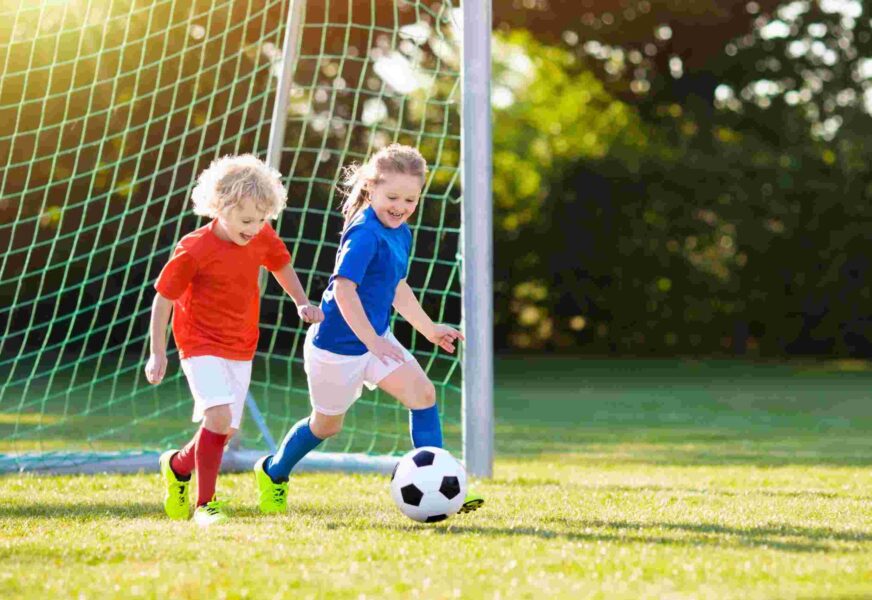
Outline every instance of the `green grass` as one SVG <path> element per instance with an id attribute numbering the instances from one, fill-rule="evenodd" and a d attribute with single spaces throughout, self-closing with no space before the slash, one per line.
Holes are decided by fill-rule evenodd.
<path id="1" fill-rule="evenodd" d="M 13 475 L 0 478 L 0 597 L 100 597 L 199 598 L 203 597 L 476 598 L 859 598 L 872 596 L 872 372 L 836 364 L 752 365 L 725 362 L 534 360 L 516 358 L 499 361 L 497 399 L 499 457 L 492 480 L 475 483 L 488 500 L 483 510 L 434 525 L 422 526 L 403 518 L 390 502 L 386 476 L 303 474 L 292 479 L 291 511 L 283 517 L 262 517 L 256 513 L 253 481 L 248 474 L 221 476 L 219 491 L 232 499 L 233 522 L 207 531 L 163 518 L 155 476 L 39 477 Z"/>

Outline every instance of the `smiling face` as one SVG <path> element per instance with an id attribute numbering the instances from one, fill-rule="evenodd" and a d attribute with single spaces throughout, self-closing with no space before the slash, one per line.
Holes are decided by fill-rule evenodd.
<path id="1" fill-rule="evenodd" d="M 222 211 L 217 218 L 218 228 L 218 234 L 221 238 L 241 246 L 247 245 L 260 231 L 265 224 L 267 216 L 265 212 L 258 209 L 255 202 L 250 200 L 246 200 Z"/>
<path id="2" fill-rule="evenodd" d="M 378 219 L 387 228 L 397 228 L 407 221 L 417 208 L 423 186 L 422 176 L 397 173 L 388 173 L 381 176 L 379 182 L 370 187 L 370 203 Z"/>

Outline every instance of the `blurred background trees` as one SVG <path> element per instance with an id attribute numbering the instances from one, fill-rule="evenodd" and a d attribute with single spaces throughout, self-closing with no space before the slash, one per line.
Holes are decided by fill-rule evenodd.
<path id="1" fill-rule="evenodd" d="M 872 12 L 859 0 L 493 0 L 495 275 L 495 329 L 497 350 L 639 355 L 872 356 L 870 308 L 870 134 L 872 130 Z M 168 5 L 81 2 L 109 12 L 84 20 L 82 39 L 96 47 L 121 47 L 78 69 L 48 67 L 56 53 L 51 32 L 60 27 L 52 10 L 34 10 L 14 28 L 0 26 L 3 40 L 12 40 L 0 97 L 0 156 L 5 156 L 0 214 L 7 235 L 3 277 L 0 300 L 12 305 L 54 288 L 68 271 L 88 283 L 88 273 L 107 270 L 128 273 L 117 294 L 126 294 L 156 276 L 134 257 L 148 234 L 147 248 L 170 247 L 178 232 L 197 223 L 184 209 L 194 176 L 215 154 L 264 149 L 271 97 L 270 71 L 278 60 L 279 26 L 264 38 L 258 14 L 274 25 L 284 20 L 283 4 L 249 0 L 217 6 L 206 0 Z M 433 84 L 454 99 L 459 56 L 450 43 L 454 19 L 445 7 L 398 2 L 396 10 L 375 11 L 372 0 L 307 1 L 307 19 L 330 24 L 305 30 L 287 131 L 297 169 L 318 181 L 311 194 L 330 207 L 338 164 L 319 150 L 331 136 L 349 159 L 364 155 L 371 132 L 396 131 L 400 114 L 410 144 L 426 119 L 423 151 L 449 162 L 459 154 L 456 105 L 427 113 L 420 69 L 440 70 Z M 437 171 L 430 190 L 434 197 L 457 197 L 454 171 Z M 50 246 L 71 259 L 34 277 L 18 278 L 20 270 L 50 263 Z M 79 295 L 41 299 L 37 312 L 50 318 L 59 302 L 78 307 Z M 172 32 L 157 50 L 147 46 L 151 30 Z M 177 95 L 159 94 L 163 80 L 179 79 Z M 292 180 L 291 197 L 309 193 Z M 184 228 L 166 215 L 185 214 Z M 151 200 L 169 195 L 169 209 Z M 67 103 L 66 86 L 80 88 Z M 116 17 L 131 28 L 110 27 Z M 60 147 L 80 147 L 80 152 L 57 152 Z M 13 131 L 33 131 L 11 141 Z M 81 252 L 93 246 L 112 252 Z M 365 102 L 353 90 L 368 90 Z"/>
<path id="2" fill-rule="evenodd" d="M 872 16 L 860 2 L 845 0 L 797 2 L 583 2 L 551 0 L 495 3 L 495 158 L 497 338 L 501 347 L 561 350 L 598 354 L 729 354 L 771 356 L 794 354 L 865 356 L 870 355 L 869 264 L 870 216 L 869 138 L 872 101 Z"/>

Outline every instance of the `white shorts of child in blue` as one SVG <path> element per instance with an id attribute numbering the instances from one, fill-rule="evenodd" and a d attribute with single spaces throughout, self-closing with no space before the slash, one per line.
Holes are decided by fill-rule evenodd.
<path id="1" fill-rule="evenodd" d="M 311 404 L 316 411 L 331 416 L 344 414 L 361 395 L 364 384 L 371 390 L 376 388 L 379 382 L 403 364 L 387 358 L 387 365 L 370 352 L 360 355 L 341 355 L 314 346 L 313 339 L 317 332 L 318 323 L 309 327 L 304 345 L 304 366 L 307 377 Z M 389 329 L 382 337 L 402 350 L 406 363 L 415 358 L 396 338 Z"/>
<path id="2" fill-rule="evenodd" d="M 251 377 L 252 361 L 240 361 L 211 356 L 195 356 L 180 361 L 194 399 L 194 409 L 191 421 L 198 422 L 202 420 L 206 409 L 222 405 L 230 405 L 231 413 L 231 427 L 238 429 L 241 423 Z"/>

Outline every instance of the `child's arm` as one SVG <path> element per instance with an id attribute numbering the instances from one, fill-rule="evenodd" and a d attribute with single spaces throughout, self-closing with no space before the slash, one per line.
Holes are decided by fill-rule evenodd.
<path id="1" fill-rule="evenodd" d="M 393 302 L 393 307 L 419 332 L 433 344 L 439 346 L 448 352 L 453 353 L 455 349 L 455 341 L 465 339 L 460 332 L 446 325 L 435 324 L 425 312 L 407 282 L 403 280 L 398 284 Z"/>
<path id="2" fill-rule="evenodd" d="M 173 306 L 173 302 L 157 292 L 153 302 L 150 323 L 150 355 L 145 370 L 146 379 L 152 384 L 157 384 L 161 382 L 165 374 L 167 365 L 166 349 L 167 343 L 166 332 Z"/>
<path id="3" fill-rule="evenodd" d="M 276 271 L 272 272 L 273 276 L 285 291 L 293 300 L 297 308 L 299 318 L 303 321 L 309 323 L 316 323 L 322 321 L 324 317 L 323 313 L 319 307 L 311 304 L 299 279 L 290 262 L 283 267 Z"/>
<path id="4" fill-rule="evenodd" d="M 356 290 L 357 284 L 353 281 L 344 277 L 337 277 L 334 282 L 334 293 L 337 304 L 343 317 L 353 332 L 367 348 L 371 352 L 384 363 L 388 364 L 386 359 L 392 359 L 401 363 L 405 361 L 403 352 L 387 340 L 379 336 L 372 326 L 366 314 L 359 296 Z"/>

